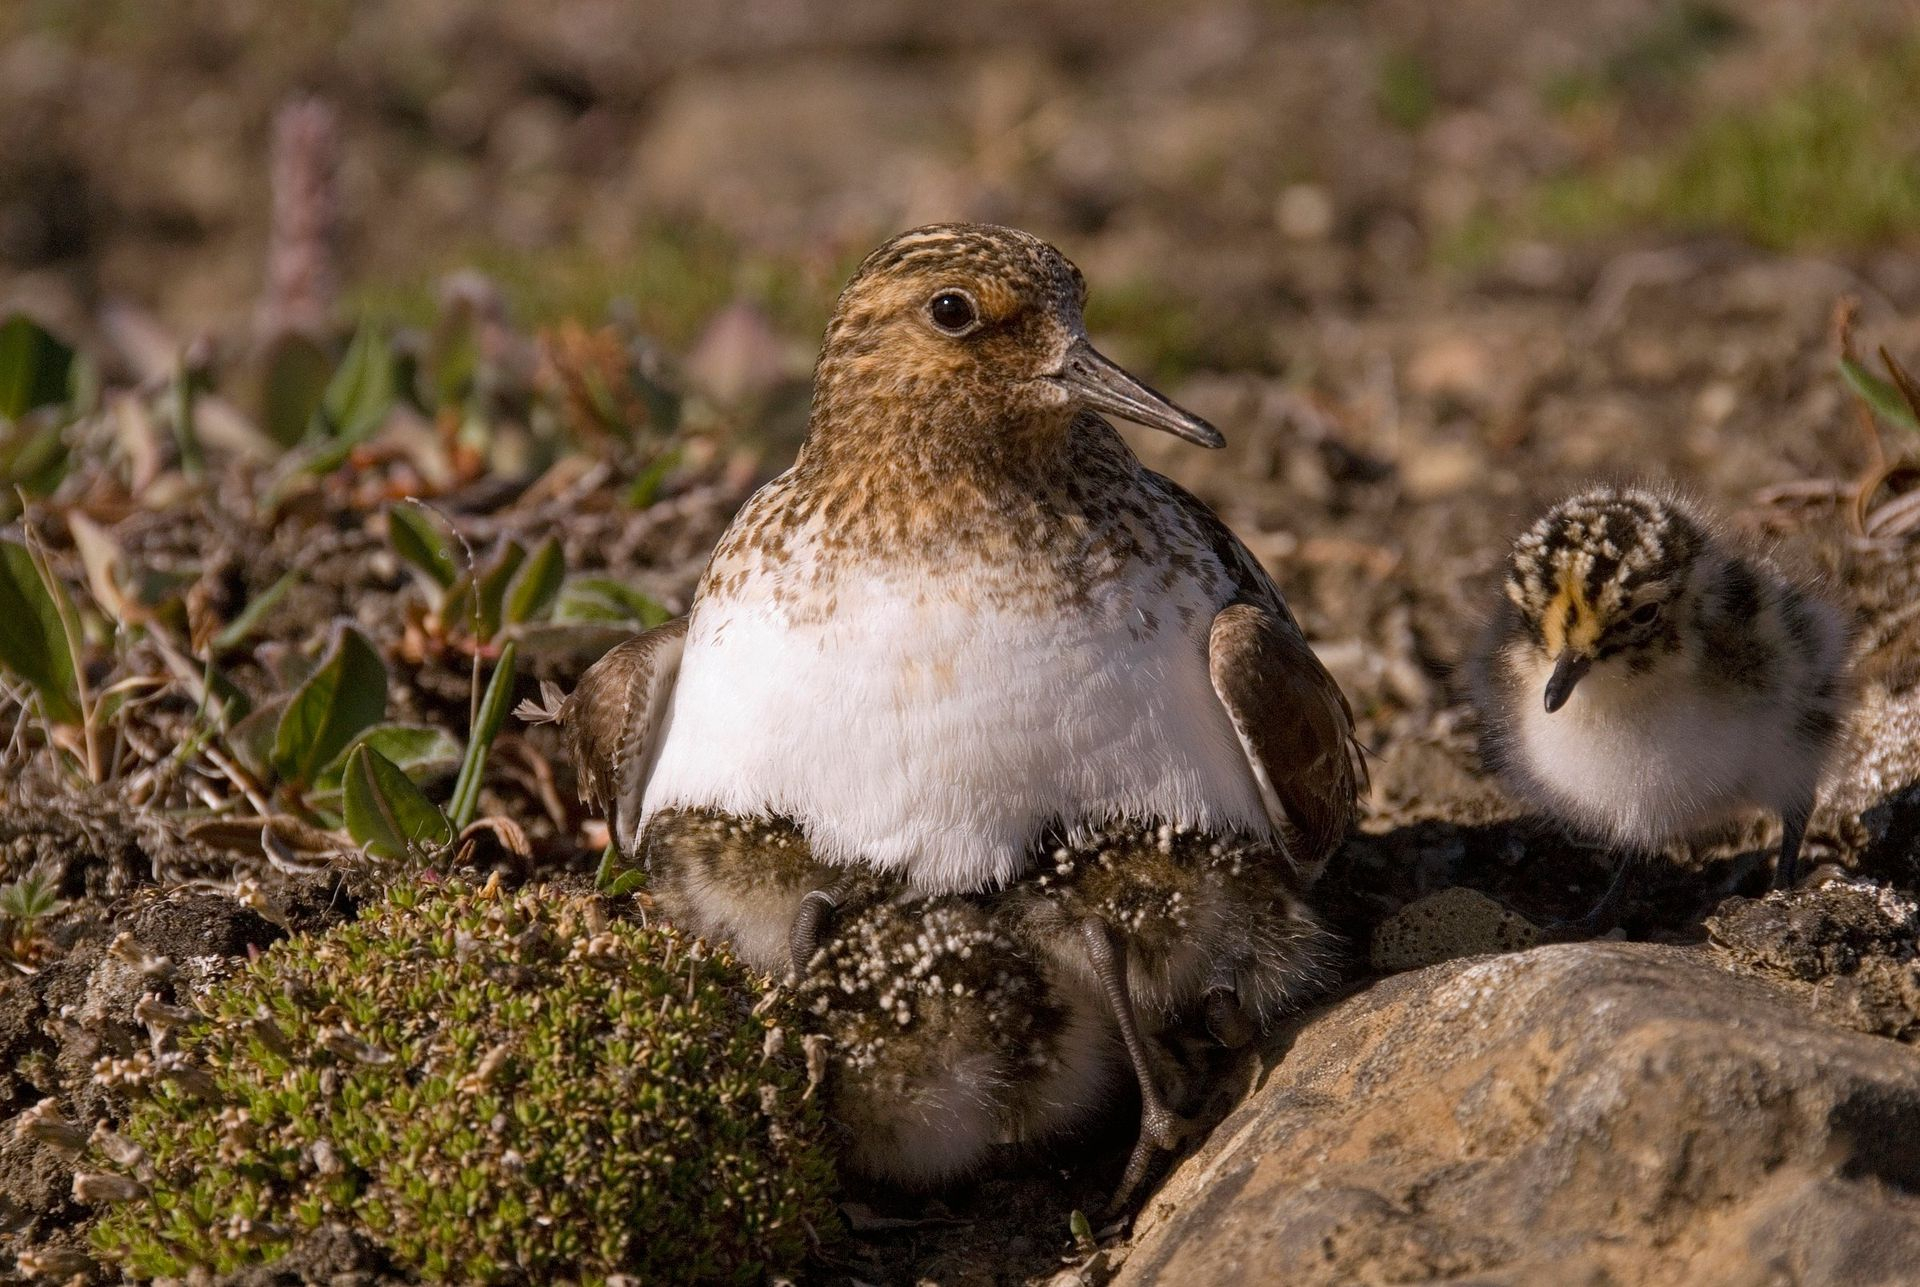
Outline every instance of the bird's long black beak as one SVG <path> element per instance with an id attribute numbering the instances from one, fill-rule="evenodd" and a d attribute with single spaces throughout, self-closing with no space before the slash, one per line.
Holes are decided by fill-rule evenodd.
<path id="1" fill-rule="evenodd" d="M 1594 659 L 1588 654 L 1569 649 L 1562 652 L 1549 678 L 1544 691 L 1545 710 L 1549 713 L 1557 712 L 1569 699 L 1577 685 L 1590 669 Z"/>
<path id="2" fill-rule="evenodd" d="M 1179 407 L 1096 351 L 1084 336 L 1072 343 L 1059 370 L 1052 377 L 1081 405 L 1169 433 L 1183 440 L 1214 449 L 1225 446 L 1224 436 L 1211 424 Z"/>

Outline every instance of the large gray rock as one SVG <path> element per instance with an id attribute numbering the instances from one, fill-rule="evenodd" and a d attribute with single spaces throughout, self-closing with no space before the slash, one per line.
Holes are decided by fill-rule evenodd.
<path id="1" fill-rule="evenodd" d="M 1389 978 L 1301 1023 L 1251 1076 L 1248 1096 L 1174 1174 L 1142 1215 L 1117 1283 L 1235 1283 L 1719 1284 L 1884 1284 L 1920 1282 L 1920 1053 L 1896 1042 L 1842 1029 L 1779 984 L 1723 969 L 1705 949 L 1601 941 L 1453 961 Z"/>

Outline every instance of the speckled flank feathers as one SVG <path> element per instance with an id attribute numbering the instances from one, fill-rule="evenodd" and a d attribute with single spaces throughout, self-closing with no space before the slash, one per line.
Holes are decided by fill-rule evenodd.
<path id="1" fill-rule="evenodd" d="M 637 806 L 658 745 L 668 695 L 676 678 L 686 636 L 687 620 L 683 615 L 616 646 L 587 670 L 571 695 L 559 700 L 549 696 L 545 707 L 523 703 L 519 713 L 524 720 L 559 723 L 578 777 L 581 797 L 602 811 L 621 847 L 631 853 L 637 844 Z"/>
<path id="2" fill-rule="evenodd" d="M 1521 796 L 1579 829 L 1631 846 L 1653 847 L 1740 810 L 1762 808 L 1803 823 L 1851 706 L 1847 624 L 1836 610 L 1677 495 L 1642 489 L 1601 488 L 1572 497 L 1551 509 L 1515 541 L 1501 605 L 1474 661 L 1473 676 L 1488 761 Z"/>

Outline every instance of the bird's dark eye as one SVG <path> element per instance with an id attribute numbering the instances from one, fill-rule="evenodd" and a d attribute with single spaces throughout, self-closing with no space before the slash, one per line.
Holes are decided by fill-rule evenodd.
<path id="1" fill-rule="evenodd" d="M 1658 603 L 1646 603 L 1634 610 L 1629 619 L 1632 624 L 1642 627 L 1650 626 L 1659 619 L 1662 609 Z"/>
<path id="2" fill-rule="evenodd" d="M 974 303 L 968 295 L 958 290 L 944 290 L 934 295 L 928 305 L 929 315 L 936 326 L 943 330 L 956 335 L 965 332 L 977 322 L 977 313 Z"/>

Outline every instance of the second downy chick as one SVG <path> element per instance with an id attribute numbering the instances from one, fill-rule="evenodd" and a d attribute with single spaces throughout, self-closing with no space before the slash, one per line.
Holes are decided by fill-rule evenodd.
<path id="1" fill-rule="evenodd" d="M 1031 874 L 998 896 L 1013 930 L 1031 949 L 1052 962 L 1063 988 L 1077 987 L 1107 1006 L 1139 1083 L 1143 1124 L 1114 1204 L 1123 1206 L 1144 1179 L 1157 1149 L 1173 1150 L 1192 1129 L 1175 1113 L 1160 1086 L 1147 1044 L 1153 1034 L 1197 1010 L 1221 1045 L 1241 1046 L 1285 1010 L 1324 989 L 1333 979 L 1333 939 L 1301 898 L 1308 880 L 1273 841 L 1162 824 L 1116 823 L 1048 837 L 1049 849 Z"/>
<path id="2" fill-rule="evenodd" d="M 991 909 L 966 896 L 899 897 L 895 880 L 888 889 L 849 889 L 832 935 L 798 978 L 796 989 L 808 1031 L 827 1042 L 826 1092 L 829 1115 L 842 1132 L 842 1160 L 853 1173 L 886 1182 L 927 1189 L 976 1173 L 1008 1146 L 1039 1146 L 1092 1123 L 1114 1096 L 1119 1078 L 1112 1031 L 1101 1005 L 1081 989 L 1058 986 L 1049 964 L 1025 951 Z"/>
<path id="3" fill-rule="evenodd" d="M 1840 613 L 1676 495 L 1644 489 L 1601 487 L 1571 497 L 1550 509 L 1517 540 L 1509 558 L 1502 602 L 1471 664 L 1486 760 L 1518 795 L 1574 828 L 1634 851 L 1651 849 L 1748 809 L 1778 813 L 1783 833 L 1774 875 L 1776 888 L 1795 883 L 1800 846 L 1824 768 L 1840 740 L 1851 702 L 1848 629 Z M 1629 863 L 1622 862 L 1606 895 L 1578 924 L 1590 930 L 1609 924 L 1624 894 Z"/>

